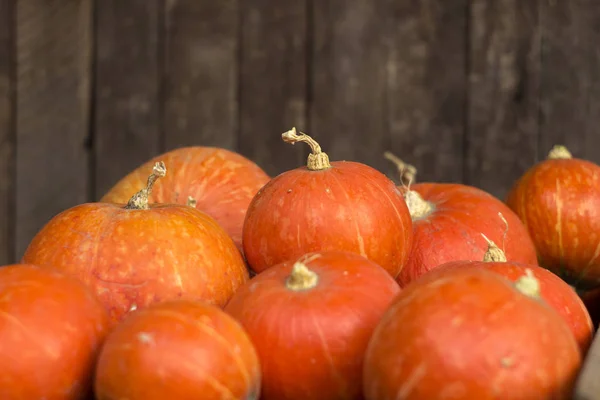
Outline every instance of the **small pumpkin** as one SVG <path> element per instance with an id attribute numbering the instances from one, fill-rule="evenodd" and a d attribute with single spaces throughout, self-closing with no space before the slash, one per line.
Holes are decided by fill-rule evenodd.
<path id="1" fill-rule="evenodd" d="M 366 400 L 461 398 L 466 399 L 570 399 L 583 358 L 574 337 L 564 320 L 539 298 L 539 282 L 529 273 L 514 283 L 496 273 L 480 268 L 465 268 L 457 269 L 439 268 L 428 273 L 404 288 L 391 305 L 376 328 L 366 351 L 363 380 Z"/>
<path id="2" fill-rule="evenodd" d="M 244 253 L 249 264 L 256 272 L 261 272 L 276 264 L 300 257 L 309 252 L 336 250 L 353 252 L 374 261 L 395 277 L 407 262 L 412 242 L 412 225 L 406 204 L 392 181 L 375 169 L 359 162 L 338 161 L 330 162 L 328 155 L 322 151 L 317 142 L 306 134 L 298 133 L 295 128 L 281 135 L 284 141 L 293 144 L 302 142 L 307 144 L 312 148 L 306 166 L 284 172 L 273 179 L 256 194 L 249 206 L 243 228 L 243 241 Z"/>
<path id="3" fill-rule="evenodd" d="M 86 287 L 76 280 L 50 268 L 41 268 L 33 265 L 16 264 L 0 267 L 0 399 L 46 399 L 83 400 L 92 394 L 93 373 L 98 353 L 109 329 L 109 320 L 105 309 Z"/>
<path id="4" fill-rule="evenodd" d="M 251 341 L 239 323 L 217 307 L 193 301 L 177 300 L 152 305 L 143 310 L 134 311 L 110 332 L 99 356 L 95 378 L 95 391 L 97 400 L 229 399 L 234 400 L 258 399 L 260 391 L 260 363 Z"/>
<path id="5" fill-rule="evenodd" d="M 146 162 L 125 176 L 110 189 L 100 200 L 101 202 L 124 203 L 141 188 L 156 162 L 163 161 L 172 172 L 157 184 L 149 199 L 152 203 L 163 203 L 186 204 L 189 197 L 195 198 L 195 207 L 214 218 L 230 235 L 240 250 L 242 249 L 241 240 L 243 223 L 249 203 L 260 188 L 269 181 L 270 177 L 256 164 L 242 155 L 224 148 L 197 146 L 189 146 L 175 149 L 157 156 Z"/>
<path id="6" fill-rule="evenodd" d="M 468 185 L 452 183 L 414 183 L 416 170 L 413 166 L 408 165 L 388 151 L 386 157 L 394 162 L 398 168 L 404 183 L 399 187 L 405 199 L 413 222 L 414 236 L 410 259 L 397 278 L 402 287 L 438 266 L 451 261 L 471 260 L 476 261 L 483 259 L 487 244 L 481 235 L 483 231 L 492 240 L 500 244 L 502 240 L 507 260 L 527 264 L 537 264 L 536 250 L 527 230 L 516 214 L 501 201 L 481 189 Z"/>
<path id="7" fill-rule="evenodd" d="M 600 287 L 600 166 L 589 161 L 573 157 L 566 147 L 557 145 L 549 153 L 547 158 L 533 166 L 515 182 L 507 197 L 506 203 L 521 219 L 529 231 L 537 249 L 540 265 L 554 272 L 578 289 L 585 290 Z"/>
<path id="8" fill-rule="evenodd" d="M 373 329 L 393 299 L 400 291 L 400 287 L 386 271 L 378 265 L 355 253 L 334 251 L 308 253 L 299 258 L 274 266 L 259 274 L 238 289 L 224 310 L 242 323 L 256 347 L 261 362 L 263 378 L 261 400 L 297 400 L 361 399 L 361 381 L 363 356 Z"/>
<path id="9" fill-rule="evenodd" d="M 166 165 L 159 161 L 148 179 L 147 187 L 134 194 L 127 204 L 89 203 L 76 206 L 62 212 L 51 219 L 34 237 L 25 252 L 23 262 L 49 267 L 54 267 L 81 280 L 96 294 L 109 311 L 113 323 L 121 319 L 131 308 L 143 307 L 156 302 L 180 298 L 199 299 L 222 307 L 238 287 L 249 279 L 247 268 L 241 255 L 231 238 L 215 220 L 206 214 L 187 205 L 171 204 L 149 204 L 149 198 L 155 181 L 166 174 Z"/>

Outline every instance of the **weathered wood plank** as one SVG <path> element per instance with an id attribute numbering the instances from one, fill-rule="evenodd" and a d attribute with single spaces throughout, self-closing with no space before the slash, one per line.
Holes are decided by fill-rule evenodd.
<path id="1" fill-rule="evenodd" d="M 167 149 L 189 145 L 209 145 L 235 149 L 237 145 L 238 110 L 237 104 L 238 82 L 238 0 L 168 0 L 166 4 L 165 16 L 166 20 L 165 89 L 165 141 Z"/>
<path id="2" fill-rule="evenodd" d="M 536 161 L 538 148 L 538 127 L 540 68 L 540 29 L 538 15 L 539 0 L 521 2 L 514 0 L 472 0 L 470 14 L 470 53 L 466 159 L 467 163 L 465 181 L 503 198 L 515 180 Z"/>
<path id="3" fill-rule="evenodd" d="M 18 184 L 16 190 L 16 256 L 20 258 L 29 242 L 39 229 L 55 214 L 69 207 L 88 200 L 88 156 L 85 145 L 89 126 L 90 73 L 92 46 L 92 0 L 57 0 L 50 2 L 39 0 L 19 0 L 17 4 L 17 71 L 17 134 L 16 171 Z"/>
<path id="4" fill-rule="evenodd" d="M 587 354 L 583 365 L 577 380 L 575 391 L 573 398 L 573 400 L 596 400 L 600 391 L 600 381 L 598 378 L 600 371 L 600 335 L 596 335 Z"/>
<path id="5" fill-rule="evenodd" d="M 387 61 L 388 103 L 392 152 L 417 168 L 417 181 L 459 182 L 463 180 L 463 161 L 466 78 L 466 46 L 468 0 L 447 1 L 443 0 L 430 0 L 421 2 L 395 2 L 390 14 L 394 20 L 392 33 L 390 37 L 390 54 Z M 389 176 L 396 177 L 397 173 L 392 164 L 385 169 Z"/>
<path id="6" fill-rule="evenodd" d="M 94 197 L 98 199 L 123 176 L 137 166 L 158 154 L 160 147 L 159 85 L 160 81 L 159 60 L 159 30 L 163 23 L 161 0 L 134 0 L 130 1 L 104 0 L 96 3 L 96 27 L 95 114 L 94 146 L 95 156 L 95 190 Z"/>
<path id="7" fill-rule="evenodd" d="M 305 131 L 316 139 L 330 156 L 331 160 L 351 160 L 364 162 L 378 169 L 389 168 L 389 162 L 382 157 L 383 151 L 391 149 L 388 122 L 387 93 L 388 77 L 387 66 L 389 54 L 389 35 L 393 28 L 389 13 L 392 2 L 388 1 L 371 2 L 360 0 L 323 0 L 313 2 L 314 45 L 311 54 L 310 117 L 309 126 Z"/>
<path id="8" fill-rule="evenodd" d="M 299 129 L 306 129 L 307 23 L 307 0 L 288 2 L 283 2 L 276 0 L 246 0 L 241 2 L 241 60 L 239 148 L 240 152 L 255 161 L 269 174 L 273 176 L 288 169 L 298 167 L 303 161 L 304 156 L 307 152 L 304 146 L 292 147 L 281 140 L 281 133 L 296 125 Z"/>
<path id="9" fill-rule="evenodd" d="M 600 2 L 592 0 L 556 1 L 544 0 L 541 15 L 543 34 L 541 89 L 541 138 L 540 145 L 541 157 L 545 157 L 547 153 L 554 144 L 565 144 L 575 156 L 589 159 L 600 163 L 600 103 L 600 52 L 598 48 L 600 41 Z"/>
<path id="10" fill-rule="evenodd" d="M 13 77 L 14 71 L 14 26 L 13 22 L 14 12 L 14 5 L 13 0 L 0 0 L 0 266 L 15 262 L 14 251 L 14 193 L 15 183 L 14 166 L 15 158 L 14 113 L 14 81 Z"/>

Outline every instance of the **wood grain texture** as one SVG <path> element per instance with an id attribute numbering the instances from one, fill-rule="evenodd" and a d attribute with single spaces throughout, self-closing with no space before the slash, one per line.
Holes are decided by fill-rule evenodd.
<path id="1" fill-rule="evenodd" d="M 600 2 L 592 0 L 557 1 L 543 0 L 541 14 L 542 37 L 541 112 L 540 126 L 541 134 L 540 151 L 544 158 L 554 144 L 565 144 L 575 156 L 600 162 L 600 95 Z"/>
<path id="2" fill-rule="evenodd" d="M 238 110 L 237 102 L 238 84 L 238 0 L 167 0 L 165 12 L 166 25 L 165 80 L 165 143 L 167 149 L 190 145 L 218 146 L 236 150 L 237 142 Z"/>
<path id="3" fill-rule="evenodd" d="M 470 27 L 469 87 L 468 102 L 466 168 L 465 181 L 486 190 L 503 199 L 514 181 L 535 162 L 537 157 L 540 72 L 540 31 L 538 15 L 538 0 L 523 2 L 515 0 L 471 0 Z"/>
<path id="4" fill-rule="evenodd" d="M 324 152 L 328 153 L 331 160 L 350 160 L 364 162 L 378 169 L 389 168 L 389 162 L 382 157 L 383 152 L 389 149 L 391 144 L 388 123 L 388 77 L 387 66 L 389 54 L 389 36 L 393 28 L 393 20 L 389 17 L 392 1 L 369 2 L 361 0 L 323 0 L 313 2 L 313 29 L 314 43 L 311 55 L 311 77 L 310 94 L 311 98 L 309 130 L 305 131 L 319 142 Z"/>
<path id="5" fill-rule="evenodd" d="M 95 162 L 95 196 L 97 200 L 121 178 L 130 171 L 159 153 L 160 145 L 159 85 L 160 81 L 159 62 L 159 31 L 162 24 L 161 0 L 136 0 L 130 1 L 104 0 L 96 3 L 96 18 L 95 119 L 94 140 Z"/>
<path id="6" fill-rule="evenodd" d="M 466 86 L 466 53 L 468 0 L 447 1 L 443 0 L 427 0 L 418 2 L 395 2 L 391 14 L 394 20 L 389 46 L 389 56 L 387 62 L 388 111 L 391 139 L 391 151 L 405 161 L 417 167 L 417 181 L 461 182 L 463 178 L 463 153 Z M 397 178 L 397 171 L 390 162 L 386 170 L 389 176 Z"/>
<path id="7" fill-rule="evenodd" d="M 301 130 L 306 129 L 307 39 L 307 0 L 288 2 L 283 2 L 276 0 L 245 0 L 240 3 L 241 24 L 240 41 L 241 50 L 240 71 L 240 118 L 239 149 L 241 153 L 255 161 L 271 176 L 301 165 L 307 152 L 304 146 L 292 147 L 282 141 L 280 134 L 294 126 Z"/>
<path id="8" fill-rule="evenodd" d="M 14 6 L 13 0 L 0 0 L 0 266 L 15 262 L 14 251 L 14 199 L 15 177 L 14 173 L 15 149 L 14 122 L 14 61 L 13 48 L 14 32 L 13 28 Z"/>
<path id="9" fill-rule="evenodd" d="M 88 135 L 92 38 L 92 0 L 56 0 L 50 3 L 42 0 L 19 0 L 17 4 L 17 72 L 17 158 L 16 169 L 18 184 L 16 190 L 16 256 L 20 258 L 29 242 L 41 227 L 58 212 L 88 200 L 88 155 L 84 144 Z"/>

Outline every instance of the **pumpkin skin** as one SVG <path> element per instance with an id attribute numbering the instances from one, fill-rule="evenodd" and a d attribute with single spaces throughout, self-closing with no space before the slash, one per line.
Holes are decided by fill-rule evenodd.
<path id="1" fill-rule="evenodd" d="M 15 264 L 0 267 L 0 372 L 0 399 L 24 399 L 71 400 L 86 399 L 92 392 L 93 373 L 97 355 L 108 330 L 108 315 L 99 301 L 78 281 L 56 271 L 31 265 Z"/>
<path id="2" fill-rule="evenodd" d="M 250 267 L 259 273 L 272 266 L 311 252 L 335 250 L 353 252 L 376 262 L 395 278 L 407 261 L 412 243 L 412 225 L 406 205 L 392 181 L 380 172 L 364 164 L 356 162 L 330 162 L 327 156 L 309 136 L 298 134 L 293 130 L 282 135 L 292 143 L 296 141 L 308 141 L 314 149 L 307 166 L 287 171 L 274 178 L 257 193 L 248 209 L 243 230 L 244 253 Z M 320 160 L 321 164 L 315 166 L 315 160 Z"/>
<path id="3" fill-rule="evenodd" d="M 468 185 L 448 183 L 419 183 L 411 185 L 409 190 L 405 187 L 400 188 L 405 196 L 411 196 L 414 200 L 406 199 L 411 211 L 414 233 L 411 255 L 407 264 L 398 277 L 398 281 L 402 287 L 438 266 L 451 261 L 468 260 L 478 261 L 483 259 L 488 244 L 480 234 L 484 233 L 494 242 L 502 245 L 508 261 L 537 265 L 536 251 L 528 232 L 519 219 L 504 203 L 483 190 Z M 419 205 L 420 200 L 425 201 L 430 209 L 423 213 Z M 499 216 L 500 212 L 506 223 Z"/>
<path id="4" fill-rule="evenodd" d="M 565 147 L 555 145 L 547 159 L 536 164 L 515 182 L 508 195 L 506 201 L 510 208 L 514 210 L 526 226 L 537 248 L 540 265 L 553 271 L 578 289 L 590 289 L 600 286 L 600 166 L 585 160 L 573 158 Z"/>
<path id="5" fill-rule="evenodd" d="M 565 320 L 575 337 L 581 351 L 585 355 L 591 344 L 593 337 L 594 329 L 590 315 L 584 303 L 574 290 L 558 276 L 546 269 L 539 266 L 505 262 L 461 261 L 446 263 L 438 268 L 455 268 L 472 267 L 485 269 L 499 274 L 513 282 L 526 274 L 526 270 L 530 270 L 539 283 L 541 296 L 547 304 L 551 307 Z"/>
<path id="6" fill-rule="evenodd" d="M 95 382 L 96 399 L 103 400 L 223 399 L 257 399 L 260 391 L 260 365 L 255 349 L 242 327 L 232 318 L 220 309 L 200 302 L 184 301 L 170 301 L 133 312 L 110 333 L 99 356 Z"/>
<path id="7" fill-rule="evenodd" d="M 570 399 L 582 359 L 577 343 L 564 320 L 544 302 L 521 293 L 509 280 L 493 272 L 480 268 L 440 269 L 432 271 L 407 286 L 394 301 L 376 328 L 366 352 L 363 378 L 366 400 L 459 398 L 484 400 L 489 399 Z"/>
<path id="8" fill-rule="evenodd" d="M 64 211 L 53 218 L 37 233 L 26 250 L 22 262 L 45 266 L 52 266 L 81 280 L 97 295 L 109 312 L 112 321 L 117 322 L 132 308 L 144 307 L 153 303 L 180 298 L 199 299 L 223 307 L 238 287 L 249 279 L 247 268 L 241 254 L 230 237 L 216 221 L 206 214 L 189 206 L 174 204 L 146 204 L 146 208 L 139 209 L 110 203 L 91 203 L 79 205 Z"/>
<path id="9" fill-rule="evenodd" d="M 329 251 L 307 254 L 299 259 L 282 263 L 260 273 L 237 291 L 224 309 L 242 323 L 256 347 L 261 362 L 263 378 L 261 400 L 291 400 L 360 399 L 363 355 L 372 332 L 381 317 L 393 299 L 400 291 L 400 287 L 384 269 L 363 257 L 349 252 Z"/>
<path id="10" fill-rule="evenodd" d="M 156 186 L 149 200 L 154 203 L 186 204 L 188 196 L 196 200 L 195 207 L 213 217 L 230 235 L 240 250 L 242 250 L 241 240 L 243 223 L 248 206 L 257 191 L 271 179 L 258 165 L 240 154 L 223 148 L 193 146 L 175 149 L 160 155 L 146 162 L 124 177 L 109 190 L 100 200 L 101 202 L 126 203 L 132 195 L 142 187 L 156 162 L 162 160 L 172 172 L 163 178 Z"/>

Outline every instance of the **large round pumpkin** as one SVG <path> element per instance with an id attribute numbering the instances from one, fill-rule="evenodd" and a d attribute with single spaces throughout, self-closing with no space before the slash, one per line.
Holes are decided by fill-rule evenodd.
<path id="1" fill-rule="evenodd" d="M 175 149 L 160 155 L 143 164 L 124 177 L 101 198 L 102 202 L 124 203 L 141 188 L 156 162 L 162 160 L 172 172 L 157 184 L 150 198 L 150 202 L 186 204 L 189 196 L 195 199 L 195 207 L 213 217 L 230 235 L 240 250 L 243 222 L 250 201 L 261 187 L 269 181 L 269 176 L 256 164 L 238 153 L 222 148 L 194 146 Z"/>
<path id="2" fill-rule="evenodd" d="M 496 273 L 481 268 L 439 269 L 426 274 L 403 289 L 375 329 L 366 353 L 363 379 L 366 400 L 390 400 L 394 399 L 415 400 L 446 398 L 483 399 L 570 399 L 582 360 L 578 345 L 564 320 L 544 302 L 537 298 L 538 282 L 529 274 L 514 283 Z"/>
<path id="3" fill-rule="evenodd" d="M 13 400 L 39 399 L 58 400 L 84 400 L 92 393 L 93 374 L 96 358 L 109 327 L 108 316 L 101 303 L 78 281 L 49 268 L 41 268 L 31 265 L 9 265 L 0 268 L 0 399 Z"/>
<path id="4" fill-rule="evenodd" d="M 143 307 L 155 302 L 184 297 L 203 300 L 212 304 L 223 306 L 238 287 L 249 278 L 243 258 L 230 237 L 214 219 L 202 212 L 186 205 L 166 204 L 148 204 L 149 193 L 155 180 L 167 172 L 163 163 L 157 163 L 148 182 L 148 187 L 135 194 L 126 205 L 106 203 L 91 203 L 79 205 L 62 212 L 50 220 L 32 240 L 23 257 L 24 262 L 45 266 L 53 266 L 83 281 L 100 299 L 108 309 L 113 321 L 119 320 L 132 307 Z"/>
<path id="5" fill-rule="evenodd" d="M 410 173 L 411 184 L 400 186 L 409 209 L 413 224 L 414 235 L 410 259 L 398 276 L 399 283 L 403 286 L 438 266 L 451 261 L 466 260 L 482 261 L 487 243 L 481 234 L 485 233 L 489 239 L 501 245 L 509 261 L 531 264 L 537 264 L 536 249 L 525 227 L 514 212 L 501 201 L 485 191 L 469 185 L 450 183 L 422 183 L 412 184 L 415 172 L 414 167 L 408 166 L 388 152 L 387 157 L 394 160 L 400 169 L 404 180 L 406 171 Z"/>
<path id="6" fill-rule="evenodd" d="M 240 324 L 220 309 L 200 302 L 186 301 L 168 301 L 131 313 L 108 336 L 99 357 L 95 381 L 95 391 L 97 400 L 139 400 L 202 399 L 255 400 L 259 398 L 261 378 L 260 363 L 252 343 Z"/>
<path id="7" fill-rule="evenodd" d="M 284 141 L 291 143 L 304 142 L 310 144 L 312 152 L 309 156 L 307 166 L 287 171 L 274 178 L 258 192 L 249 206 L 243 230 L 244 253 L 249 264 L 255 271 L 259 272 L 279 263 L 299 257 L 308 252 L 333 250 L 350 251 L 361 255 L 377 263 L 395 278 L 408 260 L 412 240 L 412 226 L 407 207 L 394 183 L 379 171 L 362 163 L 341 161 L 331 162 L 314 139 L 293 129 L 282 135 Z"/>
<path id="8" fill-rule="evenodd" d="M 536 164 L 516 181 L 507 198 L 507 203 L 519 216 L 527 227 L 538 251 L 540 265 L 553 271 L 579 289 L 588 289 L 600 286 L 600 166 L 589 161 L 574 158 L 564 146 L 555 146 L 550 152 L 547 159 Z"/>
<path id="9" fill-rule="evenodd" d="M 261 361 L 263 379 L 261 400 L 297 400 L 360 399 L 363 355 L 373 329 L 393 299 L 400 291 L 400 287 L 383 268 L 357 254 L 346 252 L 331 251 L 307 254 L 302 257 L 274 266 L 259 274 L 239 289 L 224 309 L 241 322 L 255 345 Z"/>

